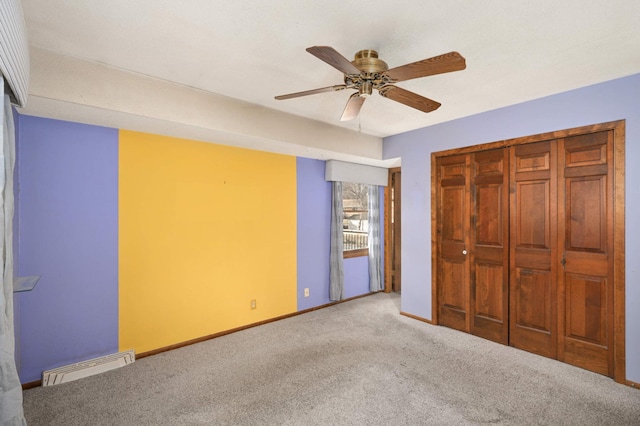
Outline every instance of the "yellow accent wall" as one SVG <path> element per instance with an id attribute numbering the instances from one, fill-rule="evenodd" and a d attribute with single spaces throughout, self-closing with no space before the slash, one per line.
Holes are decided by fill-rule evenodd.
<path id="1" fill-rule="evenodd" d="M 137 354 L 279 316 L 296 311 L 296 157 L 121 130 L 119 138 L 119 350 L 135 349 Z M 251 299 L 257 300 L 257 309 L 250 310 Z"/>

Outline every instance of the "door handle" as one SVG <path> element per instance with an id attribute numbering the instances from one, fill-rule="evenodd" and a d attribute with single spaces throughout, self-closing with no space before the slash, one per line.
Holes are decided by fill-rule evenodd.
<path id="1" fill-rule="evenodd" d="M 463 249 L 462 252 L 463 255 L 467 255 L 467 250 L 465 249 Z"/>

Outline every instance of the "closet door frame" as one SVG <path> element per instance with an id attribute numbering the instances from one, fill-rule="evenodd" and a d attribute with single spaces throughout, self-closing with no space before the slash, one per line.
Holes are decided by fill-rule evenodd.
<path id="1" fill-rule="evenodd" d="M 439 324 L 438 311 L 438 298 L 437 263 L 439 257 L 437 235 L 437 201 L 436 197 L 437 179 L 437 171 L 436 162 L 438 158 L 454 155 L 465 154 L 557 139 L 584 134 L 603 131 L 613 131 L 614 179 L 613 185 L 614 191 L 613 196 L 613 279 L 614 283 L 613 318 L 613 333 L 614 380 L 620 383 L 631 384 L 626 379 L 625 334 L 625 209 L 625 119 L 604 123 L 551 132 L 489 143 L 431 153 L 431 243 L 432 253 L 431 257 L 432 271 L 432 324 Z"/>

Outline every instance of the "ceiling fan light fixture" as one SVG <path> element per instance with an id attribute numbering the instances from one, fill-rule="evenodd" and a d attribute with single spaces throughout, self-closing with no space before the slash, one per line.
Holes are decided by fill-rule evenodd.
<path id="1" fill-rule="evenodd" d="M 360 86 L 359 89 L 359 95 L 362 97 L 367 97 L 371 95 L 372 93 L 373 86 L 371 81 L 363 81 Z"/>

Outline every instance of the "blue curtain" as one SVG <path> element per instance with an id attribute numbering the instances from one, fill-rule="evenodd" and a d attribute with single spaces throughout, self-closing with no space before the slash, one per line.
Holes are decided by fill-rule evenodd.
<path id="1" fill-rule="evenodd" d="M 369 185 L 368 224 L 368 241 L 369 281 L 370 291 L 373 292 L 381 291 L 383 288 L 382 271 L 381 250 L 380 200 L 380 193 L 379 186 L 375 185 Z"/>
<path id="2" fill-rule="evenodd" d="M 332 197 L 331 226 L 330 231 L 331 235 L 330 254 L 330 287 L 329 296 L 330 300 L 335 301 L 344 299 L 344 283 L 343 260 L 343 213 L 342 190 L 342 182 L 336 181 L 332 181 Z"/>
<path id="3" fill-rule="evenodd" d="M 15 159 L 15 131 L 11 106 L 8 95 L 3 94 L 4 101 L 3 122 L 3 137 L 0 164 L 0 275 L 2 279 L 0 298 L 0 425 L 27 425 L 23 414 L 22 397 L 22 388 L 18 375 L 15 360 L 15 349 L 13 299 L 13 220 L 14 206 L 13 179 Z M 0 86 L 4 87 L 4 80 L 0 78 Z"/>

